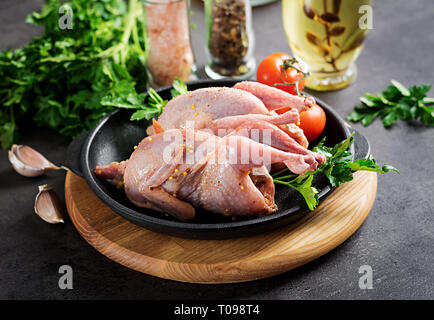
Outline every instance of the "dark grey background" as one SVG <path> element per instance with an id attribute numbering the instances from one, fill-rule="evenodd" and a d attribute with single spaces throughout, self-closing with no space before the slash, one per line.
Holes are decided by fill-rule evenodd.
<path id="1" fill-rule="evenodd" d="M 38 184 L 49 183 L 63 199 L 64 172 L 54 172 L 40 178 L 30 179 L 19 176 L 10 167 L 5 149 L 0 152 L 0 297 L 9 299 L 30 298 L 93 299 L 97 298 L 192 299 L 394 299 L 434 298 L 433 243 L 434 129 L 414 124 L 399 123 L 387 131 L 378 120 L 368 128 L 354 126 L 370 139 L 375 157 L 381 162 L 386 162 L 399 168 L 401 175 L 389 174 L 379 177 L 377 198 L 371 213 L 358 231 L 338 248 L 313 262 L 285 274 L 249 283 L 222 285 L 196 285 L 164 280 L 136 272 L 117 264 L 100 254 L 83 240 L 68 219 L 64 225 L 49 225 L 38 218 L 33 212 L 33 203 Z M 359 76 L 355 84 L 341 91 L 315 94 L 336 109 L 342 116 L 346 116 L 365 92 L 376 93 L 385 88 L 393 78 L 407 84 L 434 84 L 434 2 L 430 0 L 382 0 L 374 1 L 374 29 L 369 35 L 364 51 L 358 60 Z M 1 0 L 0 5 L 0 49 L 21 47 L 42 31 L 24 23 L 25 16 L 40 7 L 42 0 Z M 281 21 L 281 3 L 275 3 L 254 9 L 253 16 L 257 42 L 255 54 L 258 61 L 274 51 L 289 52 Z M 57 134 L 44 130 L 27 128 L 20 142 L 34 147 L 55 163 L 64 164 L 67 141 Z M 192 33 L 198 67 L 205 64 L 204 43 L 204 23 L 201 0 L 193 0 L 194 21 L 198 26 Z M 64 264 L 70 264 L 74 271 L 74 289 L 61 291 L 58 287 L 58 267 Z M 360 291 L 358 268 L 366 264 L 373 267 L 374 289 Z"/>

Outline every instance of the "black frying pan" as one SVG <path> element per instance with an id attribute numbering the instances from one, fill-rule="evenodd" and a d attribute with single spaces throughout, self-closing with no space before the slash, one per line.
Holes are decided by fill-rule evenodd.
<path id="1" fill-rule="evenodd" d="M 156 211 L 136 207 L 127 199 L 123 191 L 100 179 L 92 171 L 98 165 L 104 165 L 112 162 L 128 159 L 134 148 L 146 135 L 146 128 L 152 123 L 148 121 L 130 121 L 131 110 L 118 110 L 106 116 L 88 133 L 82 135 L 74 140 L 68 148 L 67 163 L 73 172 L 85 178 L 92 191 L 108 206 L 115 212 L 134 223 L 153 231 L 180 237 L 199 239 L 222 239 L 253 235 L 280 227 L 296 220 L 310 212 L 305 203 L 304 199 L 296 191 L 284 186 L 276 185 L 275 201 L 279 209 L 276 213 L 266 216 L 232 219 L 218 214 L 198 211 L 195 218 L 188 222 L 182 222 Z M 338 114 L 329 106 L 317 99 L 317 103 L 326 111 L 326 126 L 321 137 L 310 145 L 315 145 L 323 136 L 327 136 L 326 144 L 332 146 L 348 137 L 351 133 Z M 365 138 L 356 132 L 355 137 L 355 142 L 351 149 L 355 159 L 365 158 L 369 156 L 370 150 L 369 144 Z M 188 83 L 188 90 L 214 86 L 226 86 L 231 87 L 237 82 L 233 80 L 224 80 L 214 81 L 206 80 Z M 323 177 L 317 177 L 315 184 L 322 190 L 319 196 L 320 201 L 324 200 L 333 190 L 327 179 Z M 165 99 L 170 99 L 170 86 L 156 91 Z"/>

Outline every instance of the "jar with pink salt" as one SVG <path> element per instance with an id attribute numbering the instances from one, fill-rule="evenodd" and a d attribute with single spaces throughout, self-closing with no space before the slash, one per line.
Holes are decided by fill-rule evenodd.
<path id="1" fill-rule="evenodd" d="M 148 68 L 152 75 L 152 81 L 151 86 L 156 87 L 170 85 L 176 77 L 183 81 L 193 80 L 195 71 L 194 56 L 191 44 L 190 27 L 190 11 L 189 0 L 144 0 L 147 25 L 147 31 L 149 38 L 149 45 L 150 49 L 148 59 Z"/>

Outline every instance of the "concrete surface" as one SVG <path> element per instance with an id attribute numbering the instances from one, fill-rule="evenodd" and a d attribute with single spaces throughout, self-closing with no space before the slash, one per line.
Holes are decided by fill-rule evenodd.
<path id="1" fill-rule="evenodd" d="M 390 174 L 379 177 L 377 198 L 370 215 L 358 231 L 337 249 L 309 264 L 290 272 L 270 278 L 248 283 L 224 285 L 194 285 L 159 279 L 130 270 L 113 262 L 100 254 L 83 240 L 68 219 L 64 225 L 49 225 L 38 218 L 33 212 L 33 202 L 39 184 L 48 183 L 63 197 L 64 172 L 54 172 L 36 179 L 27 179 L 16 174 L 10 167 L 5 149 L 0 152 L 0 299 L 38 298 L 77 299 L 139 298 L 144 299 L 410 299 L 434 299 L 433 267 L 434 213 L 434 129 L 418 125 L 399 122 L 391 130 L 385 130 L 379 120 L 367 128 L 355 125 L 371 142 L 374 155 L 381 163 L 386 162 L 400 169 L 401 175 Z M 358 60 L 359 75 L 355 84 L 341 91 L 315 94 L 333 107 L 343 116 L 347 115 L 365 92 L 376 93 L 385 88 L 393 78 L 407 85 L 426 83 L 434 84 L 434 73 L 434 3 L 430 0 L 383 0 L 374 2 L 374 30 L 369 34 L 365 48 Z M 42 31 L 24 23 L 25 16 L 40 7 L 42 0 L 1 0 L 0 5 L 0 49 L 20 47 Z M 281 22 L 281 3 L 277 3 L 255 8 L 253 16 L 257 42 L 255 52 L 258 61 L 274 51 L 289 52 Z M 27 128 L 20 142 L 34 147 L 56 163 L 64 163 L 67 140 L 46 130 Z M 198 67 L 205 64 L 203 4 L 198 0 L 193 0 L 194 22 L 199 26 L 192 32 Z M 74 271 L 74 290 L 60 290 L 58 286 L 58 267 L 64 264 L 70 264 Z M 359 268 L 362 264 L 372 266 L 374 279 L 372 290 L 359 290 Z"/>

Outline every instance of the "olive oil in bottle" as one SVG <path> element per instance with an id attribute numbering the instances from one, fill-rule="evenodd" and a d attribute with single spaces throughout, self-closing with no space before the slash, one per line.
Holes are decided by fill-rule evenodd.
<path id="1" fill-rule="evenodd" d="M 368 28 L 360 28 L 359 21 L 364 14 L 364 10 L 358 9 L 365 5 L 371 5 L 371 0 L 282 0 L 282 16 L 284 28 L 290 47 L 294 55 L 312 75 L 306 81 L 306 86 L 312 89 L 324 91 L 344 88 L 356 79 L 356 69 L 354 62 L 362 51 L 365 38 L 369 30 Z"/>

